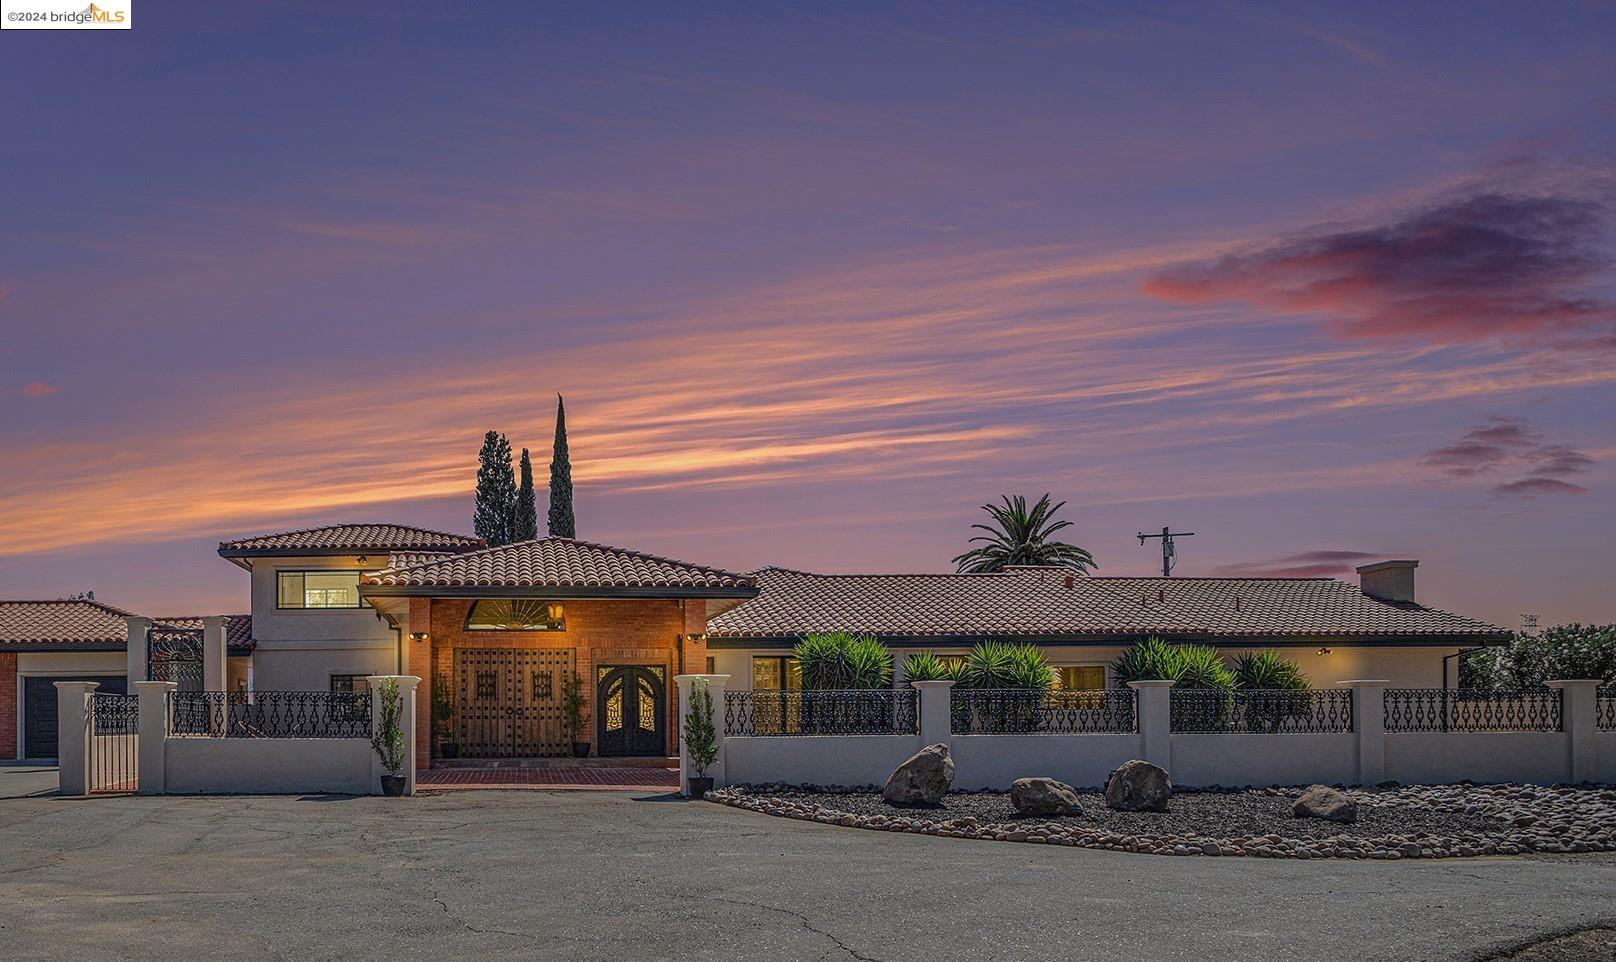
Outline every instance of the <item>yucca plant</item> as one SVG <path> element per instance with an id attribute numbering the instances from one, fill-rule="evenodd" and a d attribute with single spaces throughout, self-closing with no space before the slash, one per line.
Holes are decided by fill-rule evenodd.
<path id="1" fill-rule="evenodd" d="M 962 673 L 965 686 L 974 689 L 1047 689 L 1053 685 L 1054 673 L 1042 652 L 1035 645 L 988 640 L 977 643 L 966 657 Z"/>
<path id="2" fill-rule="evenodd" d="M 1128 649 L 1111 664 L 1112 672 L 1117 688 L 1126 687 L 1128 682 L 1150 680 L 1177 680 L 1181 674 L 1183 658 L 1178 648 L 1154 635 Z"/>
<path id="3" fill-rule="evenodd" d="M 1261 689 L 1280 689 L 1297 690 L 1310 688 L 1310 680 L 1295 662 L 1285 658 L 1276 651 L 1266 649 L 1242 654 L 1235 659 L 1233 669 L 1236 686 L 1244 690 Z"/>
<path id="4" fill-rule="evenodd" d="M 1235 675 L 1216 648 L 1210 645 L 1178 645 L 1181 661 L 1181 671 L 1175 679 L 1175 688 L 1199 689 L 1226 691 L 1234 689 L 1236 685 Z"/>
<path id="5" fill-rule="evenodd" d="M 883 643 L 873 637 L 855 635 L 845 632 L 810 633 L 794 647 L 794 655 L 801 668 L 803 688 L 807 690 L 861 690 L 889 688 L 892 680 L 893 662 L 891 653 Z"/>
<path id="6" fill-rule="evenodd" d="M 964 676 L 965 660 L 958 658 L 944 658 L 931 651 L 920 651 L 910 655 L 904 664 L 902 680 L 906 683 L 920 681 L 954 681 L 957 685 L 961 683 Z"/>

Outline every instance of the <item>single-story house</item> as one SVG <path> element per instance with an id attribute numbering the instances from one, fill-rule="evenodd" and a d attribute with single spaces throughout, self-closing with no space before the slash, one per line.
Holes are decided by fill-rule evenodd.
<path id="1" fill-rule="evenodd" d="M 1413 560 L 1363 566 L 1357 586 L 1329 578 L 1122 578 L 1085 576 L 1054 568 L 1016 568 L 993 574 L 820 575 L 771 566 L 745 574 L 580 540 L 548 538 L 489 548 L 478 538 L 400 525 L 348 523 L 222 542 L 218 554 L 251 573 L 251 616 L 230 616 L 230 685 L 258 690 L 354 690 L 368 674 L 412 674 L 424 679 L 416 724 L 436 737 L 416 740 L 420 768 L 451 752 L 470 759 L 567 755 L 581 742 L 596 756 L 675 755 L 678 721 L 673 675 L 713 671 L 732 675 L 731 689 L 798 686 L 791 646 L 810 631 L 841 630 L 876 635 L 894 649 L 898 663 L 916 650 L 960 655 L 981 639 L 1025 640 L 1042 646 L 1065 688 L 1105 688 L 1109 664 L 1130 644 L 1149 635 L 1214 644 L 1231 652 L 1285 648 L 1319 687 L 1350 678 L 1383 678 L 1398 686 L 1440 686 L 1456 679 L 1455 655 L 1466 648 L 1507 643 L 1509 631 L 1416 603 Z M 78 616 L 96 623 L 68 642 L 65 629 L 0 625 L 0 715 L 4 710 L 10 652 L 76 655 L 83 663 L 26 662 L 30 675 L 118 676 L 115 650 L 128 648 L 128 672 L 168 670 L 198 637 L 191 619 L 144 619 L 91 601 L 7 604 L 89 606 Z M 583 699 L 582 725 L 570 731 L 564 704 L 574 685 Z M 26 731 L 20 704 L 17 731 Z"/>

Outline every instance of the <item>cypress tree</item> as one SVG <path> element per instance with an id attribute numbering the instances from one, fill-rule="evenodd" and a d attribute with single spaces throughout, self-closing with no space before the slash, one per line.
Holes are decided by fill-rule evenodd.
<path id="1" fill-rule="evenodd" d="M 511 462 L 511 450 L 508 440 L 498 432 L 488 431 L 479 455 L 473 526 L 474 532 L 492 547 L 510 543 L 514 507 L 516 502 L 516 484 Z"/>
<path id="2" fill-rule="evenodd" d="M 517 492 L 512 527 L 512 541 L 525 541 L 537 538 L 536 500 L 531 462 L 528 449 L 522 448 L 519 464 L 519 486 Z"/>
<path id="3" fill-rule="evenodd" d="M 552 460 L 550 468 L 548 530 L 551 536 L 575 538 L 576 532 L 570 462 L 564 412 L 564 401 L 559 393 Z"/>

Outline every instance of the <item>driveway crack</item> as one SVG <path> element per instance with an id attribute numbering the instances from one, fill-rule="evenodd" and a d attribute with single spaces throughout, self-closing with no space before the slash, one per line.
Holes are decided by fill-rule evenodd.
<path id="1" fill-rule="evenodd" d="M 805 914 L 793 910 L 745 900 L 709 895 L 708 900 L 750 907 L 780 914 L 796 919 L 806 930 L 829 940 L 850 957 L 861 962 L 884 962 L 879 957 L 867 955 L 846 944 L 839 936 L 814 924 Z"/>

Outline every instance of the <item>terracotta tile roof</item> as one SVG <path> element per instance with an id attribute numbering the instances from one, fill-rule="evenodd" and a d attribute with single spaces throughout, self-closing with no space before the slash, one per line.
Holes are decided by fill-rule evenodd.
<path id="1" fill-rule="evenodd" d="M 124 648 L 127 644 L 127 619 L 132 613 L 100 602 L 79 600 L 0 601 L 0 646 L 51 646 L 72 645 L 90 648 Z M 227 615 L 226 633 L 227 646 L 246 651 L 254 646 L 250 615 Z M 183 616 L 170 618 L 153 618 L 153 634 L 201 632 L 202 616 Z"/>
<path id="2" fill-rule="evenodd" d="M 759 596 L 709 618 L 709 634 L 715 638 L 781 638 L 823 630 L 845 630 L 898 638 L 1068 637 L 1073 639 L 1161 635 L 1171 637 L 1283 638 L 1366 637 L 1384 639 L 1426 637 L 1504 640 L 1507 630 L 1419 605 L 1388 603 L 1365 595 L 1358 587 L 1332 579 L 1196 578 L 1128 578 L 1076 577 L 1068 589 L 1064 570 L 1028 569 L 992 574 L 825 575 L 768 567 L 756 573 Z"/>
<path id="3" fill-rule="evenodd" d="M 754 583 L 749 576 L 614 547 L 559 537 L 551 537 L 425 560 L 418 563 L 371 572 L 361 580 L 364 586 L 487 588 L 638 589 L 663 589 L 696 592 L 715 590 L 727 593 L 746 592 Z"/>
<path id="4" fill-rule="evenodd" d="M 259 536 L 220 543 L 218 550 L 223 557 L 236 557 L 263 554 L 292 554 L 303 552 L 314 554 L 404 551 L 461 551 L 483 547 L 484 543 L 480 538 L 407 526 L 386 524 L 339 524 Z"/>
<path id="5" fill-rule="evenodd" d="M 81 600 L 57 600 L 53 601 L 0 601 L 0 645 L 114 644 L 123 645 L 127 643 L 127 625 L 124 619 L 131 613 L 100 602 Z"/>

